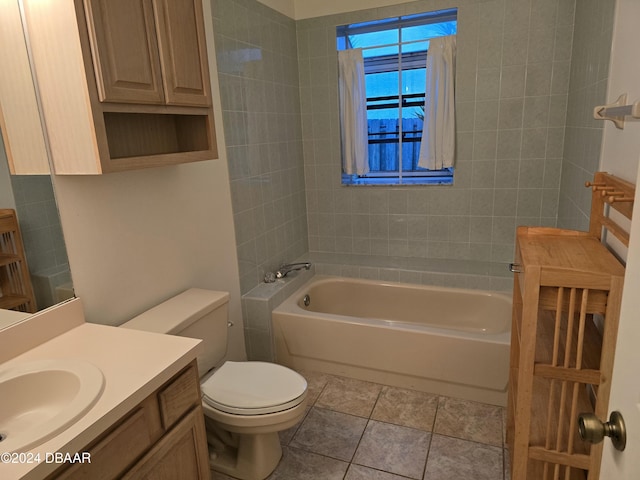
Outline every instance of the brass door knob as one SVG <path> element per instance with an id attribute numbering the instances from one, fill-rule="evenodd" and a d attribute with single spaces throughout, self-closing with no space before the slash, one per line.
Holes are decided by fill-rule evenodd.
<path id="1" fill-rule="evenodd" d="M 621 451 L 625 450 L 626 444 L 626 430 L 624 421 L 620 412 L 615 411 L 610 414 L 609 421 L 605 423 L 601 422 L 593 413 L 584 413 L 579 415 L 578 422 L 579 436 L 585 441 L 596 444 L 601 442 L 606 436 L 611 438 L 614 448 Z"/>

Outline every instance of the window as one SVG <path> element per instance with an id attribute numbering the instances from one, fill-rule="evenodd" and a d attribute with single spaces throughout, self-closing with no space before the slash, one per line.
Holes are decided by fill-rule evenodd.
<path id="1" fill-rule="evenodd" d="M 341 183 L 350 185 L 421 184 L 451 184 L 453 179 L 453 167 L 439 170 L 430 170 L 417 166 L 422 138 L 424 114 L 426 74 L 426 62 L 430 39 L 442 36 L 455 35 L 457 28 L 457 9 L 440 11 L 342 26 L 337 27 L 337 50 L 362 49 L 364 64 L 368 142 L 368 172 L 364 174 L 343 174 Z"/>

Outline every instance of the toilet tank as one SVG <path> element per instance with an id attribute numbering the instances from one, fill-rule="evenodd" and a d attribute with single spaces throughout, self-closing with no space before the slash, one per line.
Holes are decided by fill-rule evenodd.
<path id="1" fill-rule="evenodd" d="M 203 340 L 203 346 L 202 353 L 197 357 L 199 372 L 201 376 L 212 368 L 221 363 L 225 356 L 227 348 L 228 322 L 228 307 L 229 293 L 202 289 L 192 288 L 156 306 L 120 326 L 124 328 L 195 338 Z"/>

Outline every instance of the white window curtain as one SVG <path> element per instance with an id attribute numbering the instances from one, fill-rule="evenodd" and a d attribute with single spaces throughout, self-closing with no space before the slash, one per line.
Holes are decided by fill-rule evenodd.
<path id="1" fill-rule="evenodd" d="M 340 114 L 343 168 L 343 173 L 362 175 L 369 172 L 368 151 L 368 133 L 364 63 L 362 49 L 338 50 Z"/>
<path id="2" fill-rule="evenodd" d="M 424 168 L 434 170 L 453 167 L 455 154 L 455 111 L 454 98 L 456 39 L 455 35 L 431 38 L 427 56 L 425 106 L 423 132 L 418 165 Z"/>

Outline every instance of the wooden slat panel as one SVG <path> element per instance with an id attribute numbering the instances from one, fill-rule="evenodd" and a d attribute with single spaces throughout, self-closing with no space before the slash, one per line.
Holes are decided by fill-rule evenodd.
<path id="1" fill-rule="evenodd" d="M 607 306 L 608 296 L 606 291 L 592 291 L 587 306 L 587 313 L 594 313 L 605 314 Z M 540 296 L 539 307 L 545 310 L 555 310 L 556 306 L 556 292 L 558 287 L 541 287 Z M 564 311 L 568 310 L 568 298 L 565 298 L 563 305 L 563 309 Z"/>
<path id="2" fill-rule="evenodd" d="M 569 466 L 585 470 L 589 469 L 590 459 L 588 455 L 580 454 L 571 454 L 547 450 L 541 447 L 533 446 L 529 448 L 529 456 L 531 459 Z"/>
<path id="3" fill-rule="evenodd" d="M 593 385 L 598 385 L 600 382 L 600 372 L 597 370 L 577 370 L 573 368 L 569 368 L 557 367 L 549 365 L 537 364 L 534 369 L 534 374 L 545 378 L 566 381 L 576 382 Z"/>

